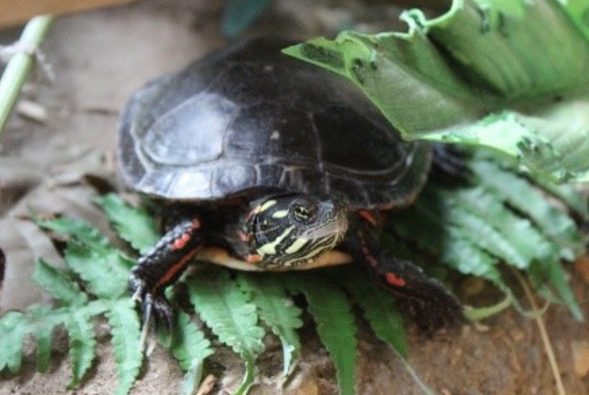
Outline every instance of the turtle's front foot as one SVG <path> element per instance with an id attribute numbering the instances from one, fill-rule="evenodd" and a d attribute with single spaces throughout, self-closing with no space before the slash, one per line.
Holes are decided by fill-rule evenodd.
<path id="1" fill-rule="evenodd" d="M 170 304 L 165 297 L 164 292 L 165 288 L 173 283 L 179 278 L 194 255 L 202 245 L 202 236 L 200 228 L 200 220 L 194 216 L 180 221 L 177 217 L 173 217 L 175 223 L 158 242 L 155 246 L 139 259 L 136 266 L 132 269 L 129 281 L 129 287 L 133 295 L 133 299 L 141 303 L 143 310 L 144 334 L 149 329 L 152 320 L 156 325 L 163 322 L 168 329 L 172 329 L 173 311 Z"/>
<path id="2" fill-rule="evenodd" d="M 147 333 L 153 321 L 156 326 L 163 322 L 168 330 L 172 330 L 173 316 L 173 310 L 169 302 L 165 297 L 162 289 L 151 287 L 138 275 L 137 270 L 134 270 L 129 279 L 129 287 L 133 294 L 132 299 L 138 302 L 142 305 L 143 328 L 143 332 Z M 147 290 L 152 289 L 152 291 Z"/>

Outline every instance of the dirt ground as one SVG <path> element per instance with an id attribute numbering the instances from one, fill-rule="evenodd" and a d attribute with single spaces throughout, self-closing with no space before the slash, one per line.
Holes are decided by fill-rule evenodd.
<path id="1" fill-rule="evenodd" d="M 38 71 L 22 97 L 45 108 L 46 118 L 32 120 L 22 108 L 12 119 L 1 139 L 0 179 L 0 245 L 5 251 L 7 265 L 0 294 L 0 306 L 3 310 L 22 307 L 45 297 L 29 285 L 30 268 L 10 269 L 11 260 L 22 251 L 13 246 L 22 241 L 29 255 L 15 259 L 31 263 L 47 249 L 42 240 L 22 217 L 28 205 L 97 220 L 102 228 L 106 226 L 94 211 L 86 184 L 93 179 L 87 175 L 109 176 L 115 173 L 114 158 L 115 131 L 119 112 L 131 94 L 148 80 L 162 73 L 178 70 L 193 59 L 226 42 L 219 30 L 223 2 L 188 0 L 150 0 L 133 5 L 58 18 L 44 47 L 45 58 L 56 78 L 51 84 L 45 73 Z M 549 395 L 557 393 L 554 379 L 536 321 L 509 310 L 480 325 L 470 325 L 427 338 L 412 333 L 410 337 L 409 369 L 390 348 L 377 340 L 360 319 L 357 379 L 357 393 L 369 395 L 407 395 L 428 393 L 419 385 L 420 380 L 438 395 Z M 331 1 L 302 1 L 276 0 L 271 8 L 248 34 L 267 31 L 303 38 L 324 34 L 332 35 L 334 30 L 355 20 L 363 30 L 375 22 L 392 25 L 387 15 L 393 15 L 393 8 L 376 3 L 367 12 L 348 0 L 346 8 L 335 8 Z M 309 319 L 301 332 L 303 356 L 292 381 L 281 391 L 274 379 L 280 374 L 282 353 L 279 342 L 270 339 L 266 353 L 259 359 L 260 383 L 252 389 L 251 394 L 329 395 L 337 393 L 334 368 L 318 339 L 312 323 Z M 551 306 L 543 316 L 565 388 L 569 395 L 589 394 L 589 324 L 576 322 L 564 307 Z M 71 377 L 67 353 L 67 338 L 58 333 L 52 364 L 47 374 L 35 373 L 34 357 L 27 356 L 23 372 L 17 375 L 0 375 L 0 394 L 63 394 Z M 182 373 L 166 351 L 157 347 L 131 393 L 135 395 L 179 393 Z M 113 355 L 108 345 L 108 328 L 99 322 L 99 356 L 92 372 L 81 388 L 69 392 L 80 395 L 115 393 L 116 375 Z M 229 350 L 221 349 L 206 365 L 215 373 L 217 384 L 213 393 L 227 394 L 240 383 L 243 365 Z M 585 314 L 589 317 L 589 295 L 587 283 L 571 268 L 573 287 Z M 0 31 L 0 42 L 5 44 L 15 39 L 17 31 Z"/>

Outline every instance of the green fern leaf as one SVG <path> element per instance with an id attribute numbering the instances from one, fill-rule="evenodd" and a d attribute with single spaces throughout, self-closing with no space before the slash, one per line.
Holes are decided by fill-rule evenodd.
<path id="1" fill-rule="evenodd" d="M 40 323 L 40 325 L 32 325 L 30 328 L 31 334 L 36 340 L 36 358 L 37 370 L 40 372 L 46 372 L 50 364 L 51 348 L 51 343 L 53 336 L 54 325 L 44 325 L 44 317 L 48 314 L 49 310 L 46 306 L 34 305 L 30 307 L 27 313 L 31 319 L 31 321 Z"/>
<path id="2" fill-rule="evenodd" d="M 132 247 L 141 253 L 145 253 L 150 248 L 159 240 L 160 235 L 156 228 L 155 222 L 153 218 L 144 208 L 138 207 L 133 207 L 127 204 L 118 196 L 114 194 L 108 194 L 96 199 L 96 200 L 104 210 L 108 218 L 112 222 L 120 237 L 130 243 Z"/>
<path id="3" fill-rule="evenodd" d="M 554 256 L 556 252 L 554 248 L 527 219 L 517 216 L 503 205 L 500 200 L 487 191 L 477 187 L 463 191 L 439 192 L 445 205 L 447 205 L 447 215 L 446 220 L 459 226 L 466 231 L 466 235 L 481 248 L 504 260 L 509 264 L 521 269 L 527 268 L 533 260 Z"/>
<path id="4" fill-rule="evenodd" d="M 189 286 L 190 300 L 201 317 L 219 338 L 219 340 L 231 347 L 234 351 L 243 357 L 254 358 L 263 350 L 263 344 L 261 340 L 264 334 L 263 329 L 257 325 L 258 317 L 256 310 L 256 306 L 252 304 L 229 277 L 229 272 L 222 270 L 216 270 L 209 273 L 201 273 L 186 280 Z"/>
<path id="5" fill-rule="evenodd" d="M 407 351 L 406 334 L 404 328 L 403 319 L 397 307 L 394 296 L 390 293 L 372 284 L 357 265 L 343 269 L 338 267 L 337 277 L 340 281 L 350 293 L 355 303 L 360 307 L 374 332 L 379 339 L 389 344 L 403 357 L 407 355 Z"/>
<path id="6" fill-rule="evenodd" d="M 132 266 L 134 262 L 120 254 L 117 250 L 110 248 L 105 248 L 98 250 L 92 248 L 75 241 L 71 241 L 67 246 L 64 253 L 67 265 L 86 282 L 88 287 L 93 294 L 103 299 L 116 299 L 127 292 L 129 270 Z"/>
<path id="7" fill-rule="evenodd" d="M 87 295 L 81 291 L 79 286 L 66 271 L 55 268 L 42 259 L 37 262 L 33 278 L 40 286 L 56 300 L 65 305 L 84 305 L 88 300 Z"/>
<path id="8" fill-rule="evenodd" d="M 291 370 L 293 359 L 298 357 L 300 353 L 300 344 L 299 337 L 296 331 L 303 324 L 300 318 L 302 310 L 296 306 L 288 296 L 280 281 L 274 276 L 270 274 L 260 275 L 261 274 L 240 273 L 238 279 L 241 289 L 248 294 L 251 301 L 257 307 L 260 317 L 271 329 L 274 334 L 278 336 L 281 341 L 283 350 L 283 375 L 286 377 Z"/>
<path id="9" fill-rule="evenodd" d="M 461 228 L 445 220 L 446 215 L 439 196 L 430 192 L 428 187 L 420 196 L 411 208 L 391 215 L 390 223 L 395 232 L 404 238 L 415 242 L 426 251 L 439 255 L 443 262 L 463 273 L 483 277 L 497 284 L 502 284 L 502 279 L 497 267 L 498 260 L 482 250 L 475 244 L 468 239 Z"/>
<path id="10" fill-rule="evenodd" d="M 51 230 L 69 238 L 74 239 L 96 250 L 102 250 L 108 248 L 109 243 L 107 238 L 101 234 L 99 230 L 82 220 L 65 217 L 53 219 L 43 219 L 34 213 L 33 212 L 32 217 L 36 224 L 42 228 Z"/>
<path id="11" fill-rule="evenodd" d="M 571 260 L 575 258 L 583 248 L 581 237 L 573 220 L 562 211 L 558 209 L 548 202 L 539 190 L 513 173 L 503 170 L 497 165 L 489 161 L 478 160 L 472 162 L 472 167 L 476 173 L 480 182 L 495 192 L 500 199 L 531 219 L 546 236 L 560 247 L 560 256 L 565 259 Z"/>
<path id="12" fill-rule="evenodd" d="M 179 312 L 176 316 L 171 339 L 170 349 L 182 368 L 186 373 L 184 378 L 183 387 L 183 393 L 187 395 L 195 393 L 202 378 L 203 363 L 205 359 L 214 353 L 210 342 L 198 328 L 191 319 L 189 315 L 183 312 Z"/>
<path id="13" fill-rule="evenodd" d="M 38 354 L 41 359 L 38 366 L 42 369 L 46 368 L 48 364 L 47 358 L 50 353 L 50 348 L 47 343 L 47 338 L 50 337 L 53 330 L 60 322 L 59 315 L 48 314 L 51 310 L 47 306 L 32 305 L 26 314 L 19 312 L 8 312 L 0 320 L 0 356 L 0 372 L 6 368 L 15 373 L 21 369 L 23 340 L 28 334 L 41 339 L 38 343 Z"/>
<path id="14" fill-rule="evenodd" d="M 81 310 L 73 309 L 68 315 L 64 324 L 68 332 L 69 338 L 69 353 L 70 357 L 73 377 L 68 385 L 69 389 L 77 387 L 80 383 L 90 367 L 96 355 L 96 344 L 95 333 L 88 309 Z"/>
<path id="15" fill-rule="evenodd" d="M 213 353 L 210 342 L 205 338 L 203 333 L 192 321 L 189 315 L 180 311 L 177 315 L 170 347 L 173 354 L 179 362 L 183 370 L 187 371 L 193 367 L 196 361 L 202 361 Z"/>
<path id="16" fill-rule="evenodd" d="M 140 323 L 135 308 L 135 303 L 129 298 L 122 298 L 111 304 L 111 308 L 106 312 L 106 316 L 111 327 L 112 341 L 117 367 L 119 384 L 116 393 L 118 395 L 126 395 L 133 385 L 138 375 L 143 356 L 143 351 L 140 346 L 139 342 L 140 336 Z"/>
<path id="17" fill-rule="evenodd" d="M 582 310 L 578 303 L 572 290 L 567 281 L 568 274 L 567 274 L 558 260 L 553 261 L 538 261 L 533 264 L 529 270 L 529 274 L 536 288 L 549 299 L 553 290 L 545 288 L 545 284 L 550 284 L 559 296 L 561 301 L 567 306 L 576 320 L 582 321 L 584 317 Z"/>
<path id="18" fill-rule="evenodd" d="M 356 352 L 357 340 L 355 336 L 356 326 L 354 316 L 351 310 L 351 305 L 344 293 L 327 280 L 318 276 L 317 273 L 298 273 L 290 277 L 288 286 L 292 289 L 302 293 L 306 296 L 308 303 L 308 310 L 313 316 L 316 323 L 319 336 L 332 358 L 336 367 L 339 387 L 342 395 L 353 395 L 354 391 L 356 360 Z"/>
<path id="19" fill-rule="evenodd" d="M 201 317 L 222 342 L 230 347 L 246 361 L 246 373 L 239 389 L 235 394 L 243 394 L 247 392 L 253 383 L 255 375 L 255 359 L 264 350 L 262 339 L 265 331 L 257 325 L 258 317 L 256 310 L 256 306 L 249 302 L 246 296 L 238 287 L 236 283 L 229 278 L 229 272 L 222 270 L 216 270 L 208 273 L 202 273 L 187 279 L 187 283 L 191 302 Z"/>
<path id="20" fill-rule="evenodd" d="M 0 371 L 7 368 L 13 373 L 18 372 L 21 366 L 22 358 L 21 356 L 24 338 L 27 333 L 25 326 L 28 319 L 23 313 L 12 311 L 5 314 L 0 321 L 0 333 L 3 333 L 0 337 L 0 367 Z"/>

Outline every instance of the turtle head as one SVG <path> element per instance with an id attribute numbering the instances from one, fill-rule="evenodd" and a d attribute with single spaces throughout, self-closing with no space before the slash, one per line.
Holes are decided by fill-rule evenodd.
<path id="1" fill-rule="evenodd" d="M 330 250 L 340 243 L 344 237 L 348 226 L 348 205 L 344 200 L 333 196 L 300 194 L 289 194 L 272 196 L 254 202 L 245 222 L 251 254 L 250 258 L 252 262 L 258 262 L 262 265 L 277 268 L 288 267 L 307 264 L 320 254 Z"/>

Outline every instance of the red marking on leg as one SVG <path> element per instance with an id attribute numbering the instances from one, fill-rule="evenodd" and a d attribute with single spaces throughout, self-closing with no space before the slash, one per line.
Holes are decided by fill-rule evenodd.
<path id="1" fill-rule="evenodd" d="M 166 273 L 159 279 L 155 287 L 156 289 L 162 286 L 165 286 L 168 282 L 172 280 L 177 273 L 184 268 L 184 267 L 194 256 L 199 249 L 193 249 L 180 259 L 177 263 L 170 267 Z"/>
<path id="2" fill-rule="evenodd" d="M 246 257 L 246 261 L 249 263 L 255 264 L 260 262 L 262 260 L 262 256 L 257 254 L 251 254 Z"/>
<path id="3" fill-rule="evenodd" d="M 196 229 L 200 228 L 201 225 L 199 220 L 195 217 L 192 221 L 192 224 L 188 231 L 180 236 L 179 238 L 175 239 L 170 247 L 173 250 L 181 249 L 185 247 L 186 243 L 192 238 L 191 233 Z"/>
<path id="4" fill-rule="evenodd" d="M 180 249 L 182 249 L 190 239 L 191 238 L 190 233 L 184 233 L 181 237 L 175 240 L 172 244 L 170 248 L 173 250 Z"/>
<path id="5" fill-rule="evenodd" d="M 359 210 L 358 213 L 363 219 L 367 221 L 374 227 L 375 227 L 379 224 L 378 223 L 376 219 L 373 214 L 369 211 L 363 210 Z"/>
<path id="6" fill-rule="evenodd" d="M 250 235 L 246 233 L 240 231 L 238 235 L 240 240 L 245 243 L 250 241 Z"/>
<path id="7" fill-rule="evenodd" d="M 394 274 L 389 272 L 390 273 L 386 273 L 386 281 L 390 284 L 397 287 L 404 287 L 406 284 L 405 280 L 400 277 L 399 277 Z"/>

